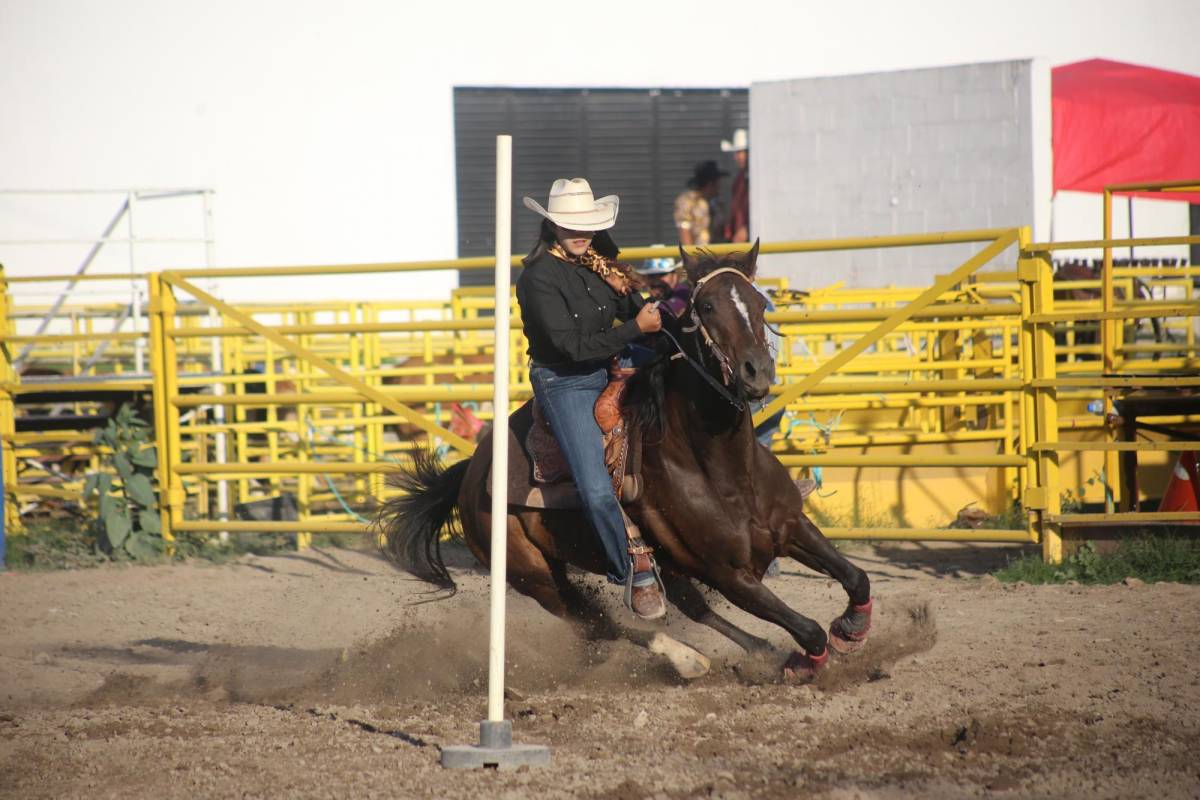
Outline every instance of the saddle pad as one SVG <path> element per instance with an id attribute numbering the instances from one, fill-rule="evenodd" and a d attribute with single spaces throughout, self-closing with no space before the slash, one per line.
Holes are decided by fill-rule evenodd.
<path id="1" fill-rule="evenodd" d="M 569 466 L 559 446 L 548 421 L 543 414 L 535 398 L 530 404 L 532 409 L 532 423 L 527 434 L 522 440 L 531 462 L 533 482 L 543 484 L 550 484 L 572 480 Z M 612 465 L 608 463 L 606 454 L 606 465 L 612 475 Z"/>
<path id="2" fill-rule="evenodd" d="M 529 432 L 522 440 L 532 466 L 532 477 L 535 484 L 550 484 L 573 481 L 569 466 L 553 433 L 550 423 L 543 414 L 536 399 L 532 400 L 532 422 Z M 614 493 L 621 498 L 623 488 L 622 479 L 627 470 L 630 452 L 627 422 L 623 416 L 613 430 L 603 436 L 605 466 L 610 476 Z"/>
<path id="3" fill-rule="evenodd" d="M 581 505 L 577 491 L 564 465 L 563 478 L 551 484 L 535 480 L 534 461 L 526 447 L 536 423 L 532 400 L 522 406 L 510 416 L 508 451 L 509 464 L 508 487 L 508 505 L 542 509 L 580 509 Z M 642 494 L 642 483 L 640 473 L 640 437 L 635 434 L 625 437 L 624 473 L 619 479 L 620 483 L 618 496 L 623 504 L 631 504 L 640 499 Z M 491 449 L 491 436 L 490 431 L 478 447 Z M 489 467 L 487 488 L 489 496 L 493 472 Z M 550 433 L 550 440 L 558 447 Z"/>

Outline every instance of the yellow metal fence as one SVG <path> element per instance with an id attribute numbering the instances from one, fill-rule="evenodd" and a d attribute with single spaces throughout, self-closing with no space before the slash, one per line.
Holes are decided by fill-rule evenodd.
<path id="1" fill-rule="evenodd" d="M 1136 276 L 1186 288 L 1181 298 L 1147 302 L 1132 300 L 1055 305 L 1050 250 L 1067 245 L 1033 245 L 1025 228 L 762 245 L 762 254 L 977 242 L 979 252 L 925 289 L 848 290 L 835 285 L 798 293 L 777 282 L 777 310 L 767 318 L 782 330 L 779 392 L 756 419 L 787 412 L 772 445 L 783 463 L 798 472 L 819 470 L 825 487 L 897 484 L 884 503 L 906 507 L 888 525 L 832 513 L 825 532 L 833 538 L 1041 542 L 1048 560 L 1062 558 L 1062 527 L 1081 520 L 1060 508 L 1062 458 L 1079 458 L 1087 448 L 1116 453 L 1122 446 L 1102 416 L 1081 411 L 1133 381 L 1119 372 L 1136 370 L 1138 386 L 1200 384 L 1182 373 L 1196 372 L 1194 270 L 1115 271 L 1104 287 Z M 312 532 L 362 532 L 373 503 L 387 495 L 383 477 L 417 447 L 439 446 L 453 459 L 472 450 L 469 431 L 451 431 L 449 419 L 464 406 L 484 423 L 491 417 L 491 301 L 486 289 L 457 289 L 446 303 L 361 302 L 247 306 L 227 303 L 196 285 L 204 279 L 488 268 L 487 258 L 444 262 L 174 271 L 148 274 L 149 331 L 112 333 L 78 321 L 103 318 L 103 310 L 73 310 L 69 329 L 40 337 L 17 334 L 17 322 L 38 309 L 14 309 L 5 286 L 0 412 L 9 525 L 19 525 L 19 504 L 32 498 L 78 498 L 79 477 L 37 467 L 38 454 L 77 455 L 95 469 L 98 455 L 77 432 L 16 433 L 14 403 L 24 393 L 51 389 L 67 400 L 102 386 L 144 392 L 151 396 L 158 449 L 160 502 L 165 535 L 247 531 L 296 532 L 301 547 Z M 1152 346 L 1107 335 L 1098 346 L 1075 342 L 1076 325 L 1150 316 L 1174 322 L 1180 340 Z M 38 363 L 57 363 L 69 377 L 51 385 L 17 380 L 10 351 L 27 343 Z M 295 497 L 298 520 L 221 519 L 241 505 L 286 494 Z M 972 496 L 994 513 L 1016 507 L 1009 527 L 956 529 L 945 526 Z M 519 403 L 530 396 L 519 320 L 514 314 L 511 398 Z M 833 488 L 814 498 L 817 510 L 849 501 L 857 515 L 865 496 Z M 129 375 L 129 358 L 139 337 L 150 353 L 150 375 Z M 628 260 L 670 254 L 670 248 L 625 250 Z M 1104 479 L 1102 491 L 1119 504 L 1118 481 Z M 80 371 L 103 341 L 109 357 Z M 1173 237 L 1144 244 L 1194 242 L 1200 237 Z M 1059 441 L 1059 429 L 1082 432 L 1079 439 Z M 1117 246 L 1125 242 L 1070 243 L 1074 246 Z M 71 408 L 85 414 L 96 405 L 80 401 Z M 1161 442 L 1144 448 L 1166 456 Z M 912 505 L 933 509 L 922 517 Z"/>

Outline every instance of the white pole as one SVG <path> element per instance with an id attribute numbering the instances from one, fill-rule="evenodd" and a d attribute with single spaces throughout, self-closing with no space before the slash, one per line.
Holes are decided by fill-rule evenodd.
<path id="1" fill-rule="evenodd" d="M 491 569 L 488 721 L 496 722 L 504 721 L 505 606 L 507 529 L 508 421 L 510 294 L 511 259 L 511 201 L 512 169 L 511 160 L 512 138 L 506 134 L 496 138 L 495 313 L 494 381 L 492 442 Z"/>
<path id="2" fill-rule="evenodd" d="M 480 723 L 480 742 L 478 746 L 443 746 L 441 753 L 441 765 L 448 768 L 547 766 L 550 761 L 550 748 L 540 745 L 514 745 L 512 741 L 512 723 L 504 718 L 505 613 L 507 534 L 507 501 L 510 319 L 512 152 L 512 138 L 508 135 L 499 135 L 496 144 L 495 315 L 494 381 L 492 442 L 490 616 L 488 705 L 488 719 Z"/>
<path id="3" fill-rule="evenodd" d="M 215 246 L 212 201 L 212 190 L 204 190 L 202 194 L 203 212 L 203 224 L 206 267 L 211 268 L 215 265 Z M 218 518 L 223 521 L 229 520 L 229 504 L 228 483 L 224 478 L 217 482 L 217 506 Z M 223 372 L 223 344 L 220 337 L 212 337 L 210 342 L 211 360 L 211 371 L 219 377 Z M 227 436 L 224 430 L 220 430 L 215 437 L 215 455 L 218 464 L 227 463 Z M 224 426 L 226 418 L 224 405 L 219 404 L 214 406 L 214 419 L 218 427 Z M 219 326 L 221 321 L 216 309 L 209 308 L 209 324 L 214 327 Z M 215 395 L 225 394 L 225 384 L 218 382 L 211 387 Z M 219 540 L 223 545 L 229 541 L 229 531 L 219 531 Z M 210 293 L 216 295 L 220 289 L 215 282 L 209 288 Z"/>
<path id="4" fill-rule="evenodd" d="M 140 333 L 142 326 L 143 293 L 141 287 L 135 284 L 133 291 L 131 303 L 131 317 L 134 332 Z M 142 375 L 145 371 L 145 342 L 141 339 L 137 339 L 135 345 L 135 372 Z"/>
<path id="5" fill-rule="evenodd" d="M 136 261 L 135 248 L 136 242 L 135 219 L 135 211 L 138 197 L 136 192 L 128 192 L 126 201 L 129 242 L 129 259 L 131 287 L 131 308 L 133 331 L 140 334 L 141 322 L 141 307 L 137 283 L 134 277 L 136 273 Z M 140 338 L 134 341 L 135 361 L 134 368 L 137 375 L 145 372 L 145 343 Z"/>

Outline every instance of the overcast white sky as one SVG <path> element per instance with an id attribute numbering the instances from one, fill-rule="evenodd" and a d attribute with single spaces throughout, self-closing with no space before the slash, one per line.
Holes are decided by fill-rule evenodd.
<path id="1" fill-rule="evenodd" d="M 451 89 L 456 85 L 589 86 L 746 86 L 756 81 L 1041 56 L 1055 65 L 1098 56 L 1200 74 L 1200 3 L 1188 0 L 955 2 L 656 2 L 554 3 L 251 2 L 0 0 L 0 188 L 54 187 L 208 186 L 216 189 L 217 262 L 226 265 L 374 261 L 453 257 L 455 250 Z M 0 237 L 64 234 L 61 211 L 4 201 Z M 76 235 L 95 234 L 112 211 L 100 207 L 72 216 Z M 197 265 L 201 254 L 158 252 L 139 267 L 156 268 L 178 260 Z M 7 247 L 0 254 L 12 274 L 43 267 Z M 441 294 L 448 282 L 428 279 L 403 284 L 422 294 Z M 78 251 L 60 251 L 58 272 L 73 267 Z"/>

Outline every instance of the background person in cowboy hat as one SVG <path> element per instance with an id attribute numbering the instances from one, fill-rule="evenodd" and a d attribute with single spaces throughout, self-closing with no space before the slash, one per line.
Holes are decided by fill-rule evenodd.
<path id="1" fill-rule="evenodd" d="M 660 330 L 662 323 L 657 302 L 645 303 L 634 287 L 635 277 L 630 266 L 617 262 L 618 249 L 607 231 L 616 223 L 619 200 L 614 194 L 596 200 L 586 179 L 555 180 L 545 208 L 527 196 L 524 205 L 544 217 L 536 244 L 523 262 L 525 268 L 518 281 L 517 294 L 531 361 L 530 378 L 536 399 L 553 432 L 573 476 L 586 515 L 600 540 L 609 563 L 608 580 L 626 586 L 630 609 L 645 620 L 665 616 L 665 601 L 651 554 L 626 530 L 624 517 L 606 469 L 597 402 L 609 385 L 609 363 L 643 335 Z M 615 394 L 625 385 L 619 381 Z"/>
<path id="2" fill-rule="evenodd" d="M 733 180 L 728 218 L 724 226 L 724 240 L 731 242 L 749 242 L 749 212 L 748 135 L 746 129 L 736 129 L 731 140 L 721 140 L 721 151 L 732 153 L 739 169 Z"/>
<path id="3" fill-rule="evenodd" d="M 700 163 L 695 166 L 692 178 L 688 181 L 687 188 L 677 196 L 674 205 L 674 219 L 680 244 L 687 246 L 693 245 L 704 246 L 712 242 L 712 203 L 719 193 L 720 178 L 728 174 L 720 170 L 715 161 L 709 160 Z"/>
<path id="4" fill-rule="evenodd" d="M 651 297 L 667 307 L 676 318 L 681 318 L 690 302 L 691 287 L 686 277 L 686 273 L 676 259 L 669 257 L 646 259 L 641 266 L 635 267 L 635 271 L 641 276 Z"/>

